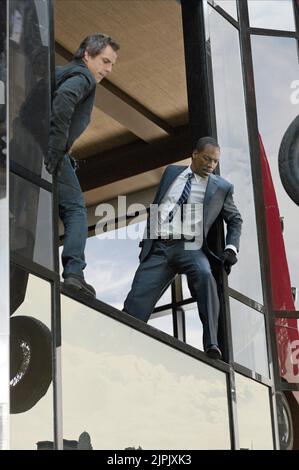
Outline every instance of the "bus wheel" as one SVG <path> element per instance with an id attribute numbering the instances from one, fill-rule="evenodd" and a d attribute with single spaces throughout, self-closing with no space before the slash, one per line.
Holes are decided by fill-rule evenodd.
<path id="1" fill-rule="evenodd" d="M 279 393 L 278 400 L 280 400 L 280 403 L 278 403 L 278 422 L 279 426 L 280 446 L 280 450 L 292 450 L 294 443 L 294 433 L 293 420 L 291 410 L 289 405 L 288 400 L 284 393 Z"/>
<path id="2" fill-rule="evenodd" d="M 280 146 L 278 159 L 280 176 L 284 189 L 295 204 L 299 205 L 299 116 L 297 116 L 289 126 L 284 135 Z"/>
<path id="3" fill-rule="evenodd" d="M 24 412 L 30 409 L 46 394 L 52 379 L 52 360 L 51 333 L 47 326 L 38 320 L 28 316 L 16 316 L 11 318 L 10 324 L 10 412 L 13 414 Z"/>

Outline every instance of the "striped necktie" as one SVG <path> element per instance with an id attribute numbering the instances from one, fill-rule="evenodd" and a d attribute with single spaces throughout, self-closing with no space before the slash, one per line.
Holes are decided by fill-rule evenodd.
<path id="1" fill-rule="evenodd" d="M 194 176 L 194 172 L 192 172 L 188 174 L 187 180 L 181 195 L 179 199 L 176 204 L 172 210 L 168 215 L 166 219 L 168 222 L 172 222 L 174 216 L 178 209 L 181 208 L 181 220 L 183 216 L 183 206 L 187 201 L 190 194 L 192 181 L 191 181 Z"/>

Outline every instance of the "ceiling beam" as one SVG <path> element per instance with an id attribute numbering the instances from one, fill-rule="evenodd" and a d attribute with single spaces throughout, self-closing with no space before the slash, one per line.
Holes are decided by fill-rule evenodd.
<path id="1" fill-rule="evenodd" d="M 109 150 L 95 156 L 89 157 L 85 160 L 80 160 L 77 172 L 80 182 L 83 191 L 88 191 L 110 183 L 130 177 L 169 164 L 188 158 L 191 154 L 192 150 L 191 136 L 189 128 L 184 127 L 179 129 L 177 135 L 154 141 L 150 144 L 139 142 Z"/>
<path id="2" fill-rule="evenodd" d="M 97 87 L 96 95 L 94 105 L 141 139 L 147 142 L 174 134 L 174 129 L 168 123 L 161 119 L 137 101 L 107 79 L 101 80 L 101 86 Z M 74 55 L 58 42 L 56 40 L 55 45 L 56 53 L 66 61 L 71 61 Z"/>

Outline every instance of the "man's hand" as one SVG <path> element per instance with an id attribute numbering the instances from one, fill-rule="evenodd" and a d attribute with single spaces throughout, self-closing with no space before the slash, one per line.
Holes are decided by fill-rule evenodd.
<path id="1" fill-rule="evenodd" d="M 228 248 L 229 249 L 225 249 L 221 257 L 225 271 L 226 271 L 227 275 L 229 275 L 231 271 L 231 266 L 237 263 L 237 257 L 234 251 Z"/>
<path id="2" fill-rule="evenodd" d="M 58 176 L 59 176 L 63 160 L 64 154 L 65 154 L 63 151 L 54 149 L 53 148 L 49 148 L 47 155 L 45 158 L 45 165 L 47 170 L 50 174 L 54 174 L 56 171 Z"/>

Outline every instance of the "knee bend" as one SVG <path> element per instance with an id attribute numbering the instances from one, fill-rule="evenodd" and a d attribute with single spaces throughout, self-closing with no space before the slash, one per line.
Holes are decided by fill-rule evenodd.
<path id="1" fill-rule="evenodd" d="M 124 303 L 123 311 L 128 314 L 145 322 L 147 322 L 149 317 L 150 317 L 151 312 L 144 306 L 144 301 L 143 303 L 139 301 L 139 302 L 135 299 L 129 295 L 128 296 Z"/>
<path id="2" fill-rule="evenodd" d="M 69 212 L 75 213 L 85 218 L 87 218 L 87 210 L 83 201 L 82 202 L 78 202 L 73 204 L 69 207 Z"/>
<path id="3" fill-rule="evenodd" d="M 191 284 L 196 285 L 202 285 L 212 284 L 216 283 L 215 279 L 211 271 L 212 270 L 207 269 L 205 270 L 201 270 L 197 272 L 191 277 L 190 282 Z"/>
<path id="4" fill-rule="evenodd" d="M 208 279 L 213 278 L 213 275 L 210 268 L 206 267 L 208 268 L 203 268 L 198 270 L 195 274 L 197 279 Z"/>
<path id="5" fill-rule="evenodd" d="M 84 205 L 74 204 L 71 205 L 67 207 L 60 207 L 59 214 L 63 222 L 74 220 L 78 221 L 79 220 L 85 223 L 87 223 L 87 210 Z"/>

